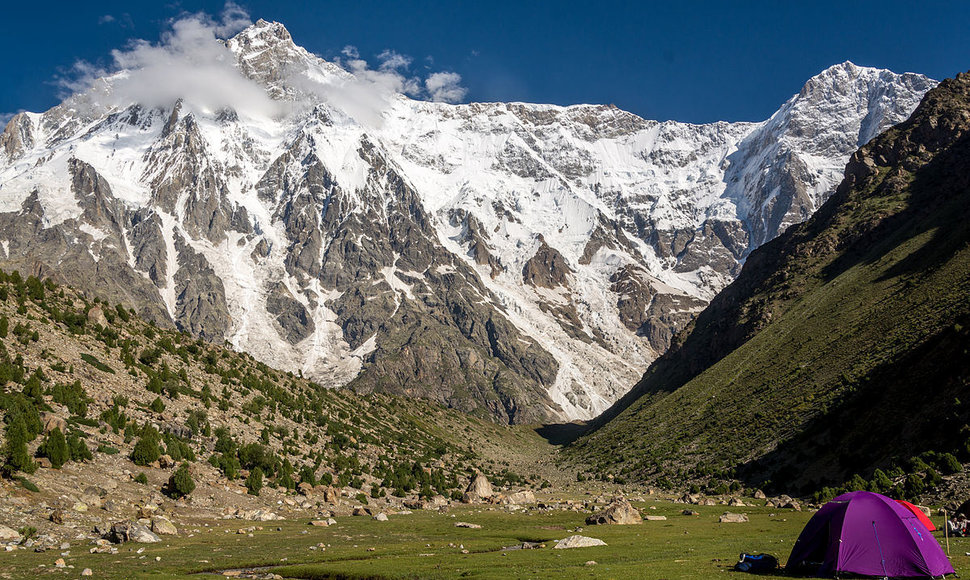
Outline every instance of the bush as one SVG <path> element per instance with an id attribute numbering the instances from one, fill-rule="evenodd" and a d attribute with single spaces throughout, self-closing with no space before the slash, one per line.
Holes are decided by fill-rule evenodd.
<path id="1" fill-rule="evenodd" d="M 14 472 L 18 471 L 26 473 L 33 473 L 37 468 L 28 451 L 27 444 L 31 439 L 28 435 L 28 430 L 23 417 L 18 415 L 7 427 L 7 439 L 4 454 L 4 465 L 5 471 Z"/>
<path id="2" fill-rule="evenodd" d="M 131 453 L 131 460 L 137 465 L 142 466 L 146 466 L 158 460 L 161 454 L 159 447 L 159 437 L 157 431 L 152 429 L 141 437 L 135 445 Z"/>
<path id="3" fill-rule="evenodd" d="M 68 437 L 67 442 L 71 460 L 77 462 L 93 460 L 93 455 L 83 440 L 77 434 L 73 434 Z"/>
<path id="4" fill-rule="evenodd" d="M 38 487 L 32 482 L 24 477 L 19 477 L 18 480 L 22 487 L 27 490 L 34 493 L 38 493 L 40 491 Z"/>
<path id="5" fill-rule="evenodd" d="M 51 391 L 54 402 L 65 405 L 71 413 L 71 414 L 82 417 L 86 416 L 89 399 L 80 381 L 78 380 L 71 384 L 55 384 Z"/>
<path id="6" fill-rule="evenodd" d="M 259 467 L 255 467 L 250 473 L 244 482 L 249 494 L 256 496 L 258 496 L 263 486 L 263 472 Z"/>
<path id="7" fill-rule="evenodd" d="M 97 452 L 102 453 L 106 455 L 115 455 L 121 452 L 118 449 L 114 447 L 102 444 L 97 448 Z"/>
<path id="8" fill-rule="evenodd" d="M 165 405 L 163 401 L 158 397 L 157 397 L 150 403 L 149 407 L 153 412 L 157 413 L 161 413 L 165 410 Z"/>
<path id="9" fill-rule="evenodd" d="M 70 458 L 69 451 L 65 437 L 58 427 L 49 432 L 49 433 L 44 441 L 38 449 L 38 454 L 49 459 L 53 468 L 60 469 Z"/>
<path id="10" fill-rule="evenodd" d="M 115 371 L 110 367 L 102 362 L 92 355 L 83 352 L 80 356 L 81 359 L 97 369 L 110 374 L 115 374 Z"/>
<path id="11" fill-rule="evenodd" d="M 144 472 L 140 472 L 134 479 L 135 482 L 141 484 L 146 485 L 148 484 L 148 480 L 147 476 Z"/>
<path id="12" fill-rule="evenodd" d="M 178 499 L 186 496 L 192 492 L 196 486 L 190 475 L 189 470 L 188 463 L 182 463 L 170 477 L 168 484 L 168 494 L 172 497 Z"/>

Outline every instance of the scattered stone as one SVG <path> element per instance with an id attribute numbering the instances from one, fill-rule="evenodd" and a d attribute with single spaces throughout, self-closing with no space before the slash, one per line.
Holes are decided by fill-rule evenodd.
<path id="1" fill-rule="evenodd" d="M 592 560 L 585 562 L 585 566 L 593 566 L 597 565 L 597 562 Z"/>
<path id="2" fill-rule="evenodd" d="M 309 522 L 309 525 L 313 526 L 322 527 L 326 527 L 330 525 L 328 521 L 324 520 L 314 520 Z"/>
<path id="3" fill-rule="evenodd" d="M 0 541 L 19 541 L 21 538 L 20 534 L 15 530 L 7 526 L 0 525 Z"/>
<path id="4" fill-rule="evenodd" d="M 59 509 L 54 509 L 49 516 L 49 520 L 53 523 L 59 525 L 63 524 L 63 512 Z"/>
<path id="5" fill-rule="evenodd" d="M 536 503 L 536 499 L 534 493 L 530 489 L 517 492 L 505 496 L 504 499 L 500 503 L 513 505 L 532 504 Z"/>
<path id="6" fill-rule="evenodd" d="M 691 509 L 684 509 L 681 513 L 683 514 L 681 515 L 692 516 L 698 516 L 701 514 L 695 510 Z"/>
<path id="7" fill-rule="evenodd" d="M 605 546 L 607 544 L 601 540 L 594 538 L 577 535 L 573 535 L 558 541 L 554 547 L 554 549 L 565 549 L 586 547 L 599 546 Z"/>
<path id="8" fill-rule="evenodd" d="M 90 568 L 86 568 L 82 570 L 81 575 L 82 576 L 93 576 L 93 572 Z"/>
<path id="9" fill-rule="evenodd" d="M 151 521 L 151 530 L 155 533 L 161 535 L 177 535 L 178 533 L 176 526 L 172 522 L 165 518 L 157 517 Z"/>
<path id="10" fill-rule="evenodd" d="M 755 491 L 753 495 L 754 499 L 757 499 L 762 500 L 766 499 L 766 494 L 761 490 L 759 489 Z"/>
<path id="11" fill-rule="evenodd" d="M 590 516 L 586 519 L 586 525 L 602 525 L 613 524 L 624 525 L 639 524 L 643 521 L 640 513 L 626 499 L 619 499 L 614 501 L 604 510 Z"/>
<path id="12" fill-rule="evenodd" d="M 313 486 L 306 482 L 301 482 L 297 487 L 297 492 L 301 495 L 308 497 L 312 497 L 314 490 Z"/>
<path id="13" fill-rule="evenodd" d="M 134 542 L 139 543 L 156 543 L 161 541 L 160 537 L 151 531 L 148 527 L 139 523 L 125 521 L 127 522 L 117 522 L 112 525 L 106 537 L 114 543 Z"/>
<path id="14" fill-rule="evenodd" d="M 719 523 L 744 523 L 749 521 L 747 514 L 739 513 L 726 512 L 719 517 Z"/>
<path id="15" fill-rule="evenodd" d="M 658 515 L 648 515 L 643 518 L 644 519 L 648 521 L 665 521 L 667 520 L 666 516 Z"/>
<path id="16" fill-rule="evenodd" d="M 461 528 L 478 529 L 482 529 L 482 526 L 477 524 L 465 522 L 456 522 L 453 526 Z"/>
<path id="17" fill-rule="evenodd" d="M 59 558 L 54 562 L 55 567 L 60 568 L 64 568 L 66 567 L 66 563 L 64 559 L 63 558 Z"/>
<path id="18" fill-rule="evenodd" d="M 373 516 L 373 519 L 377 521 L 388 521 L 388 516 L 384 513 L 378 513 L 377 515 Z"/>
<path id="19" fill-rule="evenodd" d="M 747 507 L 747 505 L 739 498 L 731 498 L 728 503 L 729 506 L 734 507 Z"/>
<path id="20" fill-rule="evenodd" d="M 74 504 L 72 508 L 75 512 L 84 513 L 88 511 L 88 504 L 79 501 Z"/>

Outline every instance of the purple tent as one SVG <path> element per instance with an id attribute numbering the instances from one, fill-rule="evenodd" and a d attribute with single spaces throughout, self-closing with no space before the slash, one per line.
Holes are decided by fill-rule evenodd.
<path id="1" fill-rule="evenodd" d="M 846 572 L 869 576 L 890 577 L 941 577 L 945 574 L 954 573 L 954 569 L 937 541 L 920 521 L 908 510 L 891 499 L 873 492 L 857 491 L 844 494 L 827 503 L 812 517 L 798 538 L 789 557 L 785 570 L 827 576 Z"/>

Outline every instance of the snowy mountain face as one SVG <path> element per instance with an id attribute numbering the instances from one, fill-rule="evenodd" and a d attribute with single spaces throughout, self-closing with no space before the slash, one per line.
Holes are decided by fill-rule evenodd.
<path id="1" fill-rule="evenodd" d="M 300 372 L 326 385 L 412 394 L 505 422 L 530 422 L 593 417 L 624 393 L 682 325 L 736 275 L 747 253 L 811 214 L 831 193 L 851 152 L 887 127 L 904 120 L 935 82 L 917 74 L 904 75 L 842 63 L 819 74 L 765 123 L 660 124 L 608 106 L 556 106 L 510 103 L 452 105 L 412 100 L 394 92 L 368 92 L 360 78 L 297 47 L 282 25 L 260 21 L 220 46 L 231 57 L 240 90 L 238 107 L 179 98 L 118 101 L 119 87 L 138 80 L 138 70 L 118 72 L 43 114 L 16 114 L 0 137 L 0 266 L 57 278 L 210 340 L 224 340 L 270 365 Z"/>

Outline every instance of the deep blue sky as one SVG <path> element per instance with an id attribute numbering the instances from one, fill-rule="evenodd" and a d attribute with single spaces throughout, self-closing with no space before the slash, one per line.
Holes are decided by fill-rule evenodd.
<path id="1" fill-rule="evenodd" d="M 707 122 L 717 120 L 764 120 L 816 72 L 847 59 L 857 64 L 926 74 L 939 80 L 970 68 L 970 2 L 854 1 L 800 3 L 786 0 L 737 2 L 509 1 L 415 1 L 279 2 L 244 0 L 238 2 L 253 17 L 284 22 L 298 44 L 327 59 L 336 56 L 345 45 L 355 45 L 368 60 L 387 48 L 414 58 L 414 70 L 433 59 L 433 69 L 460 73 L 470 101 L 521 101 L 555 103 L 611 103 L 650 119 Z M 129 1 L 73 2 L 17 2 L 5 7 L 0 32 L 0 114 L 23 110 L 42 111 L 57 103 L 60 90 L 52 80 L 81 60 L 109 66 L 111 49 L 124 48 L 133 37 L 155 42 L 171 20 L 187 12 L 221 13 L 225 1 L 186 0 L 145 6 Z"/>

